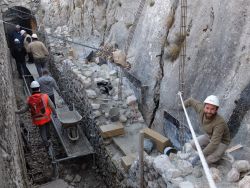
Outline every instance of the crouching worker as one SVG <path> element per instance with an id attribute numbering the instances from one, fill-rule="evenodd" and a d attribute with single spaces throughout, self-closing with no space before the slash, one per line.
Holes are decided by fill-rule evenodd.
<path id="1" fill-rule="evenodd" d="M 221 159 L 228 146 L 230 142 L 230 135 L 228 127 L 224 119 L 217 113 L 219 106 L 219 100 L 215 95 L 210 95 L 205 99 L 204 104 L 198 101 L 191 98 L 187 99 L 184 103 L 185 107 L 193 107 L 196 112 L 199 116 L 201 123 L 201 127 L 206 134 L 196 137 L 202 149 L 204 155 L 208 164 L 214 163 Z M 194 167 L 199 160 L 199 156 L 196 156 L 191 162 Z M 191 141 L 191 144 L 194 149 L 196 149 L 194 142 L 195 141 Z"/>
<path id="2" fill-rule="evenodd" d="M 37 81 L 33 81 L 30 86 L 32 90 L 32 95 L 27 98 L 27 102 L 25 106 L 21 109 L 16 111 L 17 114 L 21 114 L 26 112 L 26 111 L 30 110 L 32 121 L 34 125 L 39 127 L 40 134 L 42 139 L 45 146 L 45 147 L 49 147 L 49 137 L 50 139 L 49 127 L 51 123 L 51 116 L 52 110 L 55 115 L 57 113 L 56 112 L 53 104 L 47 94 L 44 94 L 40 92 L 40 86 L 38 82 Z"/>

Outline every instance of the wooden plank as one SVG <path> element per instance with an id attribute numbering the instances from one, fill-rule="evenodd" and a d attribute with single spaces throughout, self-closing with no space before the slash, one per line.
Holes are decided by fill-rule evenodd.
<path id="1" fill-rule="evenodd" d="M 116 123 L 105 125 L 100 126 L 101 134 L 103 138 L 107 138 L 116 136 L 121 135 L 123 135 L 125 133 L 124 128 L 122 124 L 123 123 L 118 122 Z"/>
<path id="2" fill-rule="evenodd" d="M 240 144 L 238 144 L 226 150 L 227 154 L 228 153 L 232 152 L 241 148 L 242 148 L 244 147 Z"/>
<path id="3" fill-rule="evenodd" d="M 157 150 L 163 153 L 163 152 L 165 148 L 165 147 L 170 146 L 171 146 L 170 140 L 157 132 L 151 129 L 147 128 L 143 129 L 146 139 L 147 138 L 149 138 L 153 140 L 156 144 Z"/>
<path id="4" fill-rule="evenodd" d="M 121 163 L 126 172 L 128 172 L 128 171 L 135 159 L 135 156 L 129 155 L 125 156 L 121 158 Z"/>

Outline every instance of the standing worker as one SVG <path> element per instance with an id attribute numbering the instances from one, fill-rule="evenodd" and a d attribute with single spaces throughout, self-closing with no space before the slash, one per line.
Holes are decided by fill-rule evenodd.
<path id="1" fill-rule="evenodd" d="M 191 98 L 187 99 L 184 103 L 185 107 L 193 107 L 198 114 L 201 122 L 201 126 L 205 134 L 197 137 L 197 139 L 201 147 L 204 155 L 208 164 L 214 163 L 220 160 L 227 148 L 230 143 L 230 136 L 229 129 L 224 119 L 217 113 L 219 106 L 219 98 L 213 95 L 210 95 L 205 99 L 204 104 L 196 100 Z M 191 162 L 193 166 L 199 161 L 199 156 L 196 156 Z M 191 144 L 194 149 L 196 148 L 193 140 Z"/>
<path id="2" fill-rule="evenodd" d="M 53 104 L 47 94 L 44 94 L 40 92 L 40 86 L 38 82 L 37 81 L 33 81 L 30 86 L 32 90 L 32 95 L 27 98 L 27 102 L 25 106 L 21 109 L 16 111 L 17 114 L 21 114 L 26 112 L 26 111 L 30 110 L 32 121 L 34 125 L 39 127 L 40 134 L 42 139 L 45 146 L 45 147 L 49 147 L 49 143 L 50 144 L 48 140 L 50 136 L 49 129 L 49 127 L 51 123 L 51 114 L 52 110 L 56 116 L 56 112 Z"/>
<path id="3" fill-rule="evenodd" d="M 38 41 L 38 39 L 37 34 L 32 34 L 32 42 L 28 45 L 27 52 L 27 53 L 31 53 L 34 59 L 34 62 L 38 72 L 39 76 L 42 76 L 42 69 L 46 67 L 46 56 L 50 55 L 47 49 L 44 44 L 40 41 Z"/>
<path id="4" fill-rule="evenodd" d="M 22 37 L 23 37 L 23 44 L 27 54 L 28 54 L 28 59 L 29 57 L 28 62 L 31 63 L 33 62 L 33 59 L 32 54 L 27 52 L 28 47 L 29 43 L 33 42 L 32 41 L 32 38 L 31 37 L 25 30 L 21 30 L 20 32 Z"/>
<path id="5" fill-rule="evenodd" d="M 11 35 L 12 46 L 15 44 L 13 43 L 15 39 L 18 39 L 19 40 L 21 45 L 23 45 L 23 42 L 20 30 L 21 30 L 21 29 L 20 25 L 16 25 L 15 28 L 15 30 Z"/>
<path id="6" fill-rule="evenodd" d="M 47 69 L 43 69 L 43 76 L 39 77 L 37 81 L 38 81 L 40 85 L 40 89 L 42 93 L 46 93 L 49 97 L 55 106 L 56 106 L 55 103 L 54 94 L 53 89 L 54 89 L 59 93 L 60 91 L 57 85 L 55 80 L 54 79 L 54 78 L 49 75 L 49 71 Z"/>
<path id="7" fill-rule="evenodd" d="M 25 75 L 29 74 L 29 72 L 26 66 L 25 61 L 25 50 L 21 43 L 20 43 L 19 39 L 15 38 L 17 39 L 14 39 L 14 45 L 11 51 L 12 56 L 14 57 L 16 63 L 18 74 L 19 72 L 19 78 L 22 78 L 23 75 Z"/>

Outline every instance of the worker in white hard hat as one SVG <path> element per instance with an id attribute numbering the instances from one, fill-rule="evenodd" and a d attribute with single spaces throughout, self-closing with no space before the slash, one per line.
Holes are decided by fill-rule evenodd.
<path id="1" fill-rule="evenodd" d="M 14 40 L 14 44 L 12 48 L 11 49 L 11 53 L 13 57 L 15 60 L 17 69 L 19 76 L 19 78 L 22 78 L 23 75 L 29 75 L 29 71 L 26 66 L 25 61 L 25 55 L 26 53 L 24 48 L 21 43 L 19 39 L 15 38 Z"/>
<path id="2" fill-rule="evenodd" d="M 47 58 L 46 58 L 49 54 L 48 50 L 42 42 L 38 40 L 38 38 L 37 34 L 32 34 L 32 42 L 28 45 L 27 50 L 27 52 L 32 54 L 34 62 L 36 66 L 39 76 L 42 76 L 42 71 L 45 67 L 46 69 Z"/>
<path id="3" fill-rule="evenodd" d="M 14 45 L 14 43 L 13 43 L 15 39 L 18 39 L 20 42 L 20 44 L 23 44 L 23 41 L 21 35 L 21 31 L 20 33 L 21 28 L 20 25 L 16 25 L 15 27 L 15 31 L 14 29 L 13 33 L 11 33 L 11 38 L 12 42 L 11 40 L 12 43 L 10 44 Z"/>
<path id="4" fill-rule="evenodd" d="M 220 105 L 218 97 L 214 95 L 210 95 L 205 99 L 203 103 L 200 102 L 192 98 L 187 99 L 184 103 L 185 107 L 193 107 L 198 114 L 201 122 L 201 127 L 205 134 L 197 137 L 197 139 L 202 149 L 204 155 L 208 164 L 214 163 L 220 160 L 227 148 L 230 143 L 230 136 L 229 129 L 224 119 L 217 113 Z M 199 156 L 196 156 L 191 162 L 194 166 L 199 160 Z M 196 149 L 193 141 L 191 141 L 191 144 L 194 149 Z"/>
<path id="5" fill-rule="evenodd" d="M 28 47 L 29 43 L 33 42 L 32 41 L 32 40 L 31 36 L 24 30 L 21 30 L 20 32 L 23 39 L 23 43 L 25 50 L 28 55 L 28 59 L 29 57 L 28 62 L 28 63 L 32 63 L 33 62 L 33 58 L 32 54 L 27 52 Z"/>
<path id="6" fill-rule="evenodd" d="M 35 126 L 39 127 L 40 134 L 45 146 L 48 147 L 50 143 L 49 142 L 50 133 L 49 135 L 49 129 L 51 122 L 51 116 L 52 110 L 55 115 L 56 113 L 54 105 L 47 94 L 44 94 L 40 92 L 40 85 L 37 81 L 33 81 L 30 86 L 32 91 L 32 95 L 27 98 L 27 102 L 25 106 L 20 110 L 15 111 L 18 115 L 24 113 L 29 110 L 31 114 L 32 121 Z"/>

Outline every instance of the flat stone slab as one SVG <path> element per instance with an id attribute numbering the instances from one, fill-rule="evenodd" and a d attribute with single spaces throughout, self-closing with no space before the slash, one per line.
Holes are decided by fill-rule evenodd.
<path id="1" fill-rule="evenodd" d="M 144 130 L 143 128 L 144 134 L 144 136 L 147 138 L 149 138 L 153 140 L 156 144 L 156 146 L 157 150 L 163 153 L 165 147 L 167 146 L 171 146 L 170 140 L 159 133 L 151 129 L 147 128 L 145 128 Z"/>
<path id="2" fill-rule="evenodd" d="M 125 134 L 122 136 L 120 136 L 112 138 L 114 143 L 116 144 L 116 145 L 121 151 L 124 155 L 129 155 L 134 153 L 138 153 L 139 141 L 139 131 L 146 127 L 146 125 L 138 123 L 135 123 L 124 127 L 125 131 Z"/>
<path id="3" fill-rule="evenodd" d="M 122 135 L 126 132 L 124 132 L 124 128 L 122 124 L 123 123 L 117 122 L 116 123 L 108 124 L 109 125 L 104 125 L 100 126 L 101 134 L 103 138 L 107 138 L 116 136 L 120 135 Z"/>
<path id="4" fill-rule="evenodd" d="M 40 186 L 40 187 L 37 188 L 68 188 L 69 185 L 63 180 L 61 179 L 57 179 L 57 180 L 50 182 Z"/>

